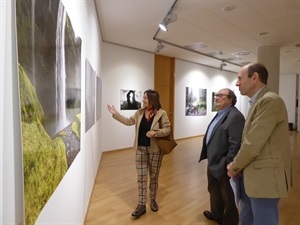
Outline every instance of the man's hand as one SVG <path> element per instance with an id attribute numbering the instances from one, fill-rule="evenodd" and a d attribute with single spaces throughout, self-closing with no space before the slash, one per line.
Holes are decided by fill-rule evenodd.
<path id="1" fill-rule="evenodd" d="M 232 174 L 231 170 L 230 170 L 233 163 L 234 162 L 230 162 L 227 166 L 227 174 L 229 177 L 233 177 L 237 175 L 233 173 Z"/>

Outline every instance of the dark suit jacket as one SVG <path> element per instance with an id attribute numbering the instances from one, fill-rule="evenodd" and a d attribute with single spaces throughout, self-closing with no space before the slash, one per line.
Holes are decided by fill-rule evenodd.
<path id="1" fill-rule="evenodd" d="M 199 162 L 204 159 L 208 159 L 208 169 L 213 176 L 217 178 L 227 173 L 227 166 L 233 159 L 236 155 L 239 149 L 241 144 L 242 134 L 245 122 L 245 119 L 242 113 L 235 107 L 230 107 L 230 109 L 218 122 L 215 126 L 211 134 L 210 139 L 206 145 L 207 130 L 203 139 L 203 144 Z"/>

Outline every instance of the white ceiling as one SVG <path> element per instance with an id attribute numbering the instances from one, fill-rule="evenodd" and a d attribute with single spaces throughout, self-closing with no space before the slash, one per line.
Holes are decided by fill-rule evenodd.
<path id="1" fill-rule="evenodd" d="M 257 58 L 257 47 L 275 45 L 280 46 L 280 75 L 300 74 L 300 0 L 176 0 L 95 0 L 103 41 L 154 53 L 159 39 L 165 46 L 159 54 L 218 68 L 222 59 L 227 63 L 225 70 L 237 72 L 241 66 L 249 62 L 255 62 Z M 169 24 L 166 32 L 160 30 L 158 26 L 168 15 L 172 8 L 173 13 L 177 14 L 177 20 Z M 209 47 L 189 51 L 183 47 L 200 42 Z M 247 53 L 251 54 L 235 56 L 232 53 Z M 231 11 L 223 10 L 229 7 L 235 8 Z M 263 32 L 269 32 L 265 35 L 257 35 Z"/>

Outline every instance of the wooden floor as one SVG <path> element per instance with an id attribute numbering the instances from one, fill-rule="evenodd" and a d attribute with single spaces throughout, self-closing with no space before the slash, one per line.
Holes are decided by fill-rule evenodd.
<path id="1" fill-rule="evenodd" d="M 132 150 L 121 150 L 103 153 L 89 207 L 86 217 L 85 225 L 127 225 L 131 224 L 140 225 L 211 225 L 216 224 L 204 218 L 202 211 L 210 209 L 207 189 L 206 168 L 206 161 L 198 163 L 199 156 L 202 143 L 202 137 L 197 137 L 178 141 L 178 145 L 172 154 L 164 156 L 160 177 L 157 200 L 159 207 L 159 212 L 152 212 L 148 204 L 147 207 L 147 213 L 138 219 L 132 219 L 131 214 L 137 205 L 138 201 L 135 165 L 135 152 Z M 280 225 L 300 225 L 300 185 L 299 181 L 300 169 L 300 134 L 293 131 L 290 135 L 292 145 L 293 159 L 293 167 L 294 185 L 291 190 L 288 198 L 281 199 L 280 204 Z"/>

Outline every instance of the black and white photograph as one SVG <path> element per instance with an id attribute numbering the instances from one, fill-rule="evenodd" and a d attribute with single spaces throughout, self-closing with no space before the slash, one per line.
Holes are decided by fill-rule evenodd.
<path id="1" fill-rule="evenodd" d="M 98 76 L 97 75 L 96 82 L 97 82 L 96 85 L 97 85 L 96 90 L 96 94 L 97 92 L 96 97 L 96 121 L 100 119 L 101 117 L 101 111 L 102 95 L 102 79 Z"/>
<path id="2" fill-rule="evenodd" d="M 96 78 L 96 73 L 94 69 L 92 67 L 89 61 L 86 58 L 85 65 L 86 66 L 85 73 L 86 78 L 85 89 L 85 97 L 86 95 L 85 102 L 85 111 L 86 109 L 85 118 L 86 122 L 85 131 L 86 133 L 95 123 L 95 110 L 96 98 L 95 94 L 96 92 L 95 88 L 96 88 L 95 82 Z"/>
<path id="3" fill-rule="evenodd" d="M 140 108 L 141 108 L 142 95 L 142 91 L 133 90 L 129 90 L 121 89 L 120 94 L 120 109 L 123 110 L 136 110 Z"/>

